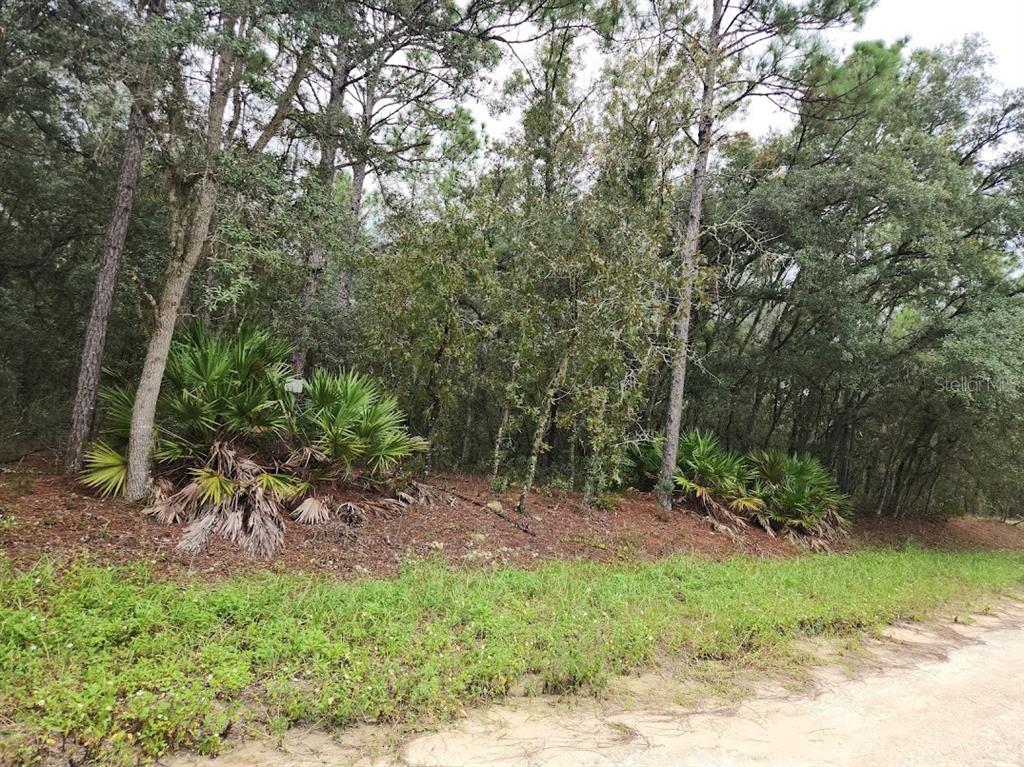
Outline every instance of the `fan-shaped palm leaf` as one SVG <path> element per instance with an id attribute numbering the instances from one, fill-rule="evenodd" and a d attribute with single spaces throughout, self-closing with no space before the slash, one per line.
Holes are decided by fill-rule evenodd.
<path id="1" fill-rule="evenodd" d="M 125 455 L 103 442 L 96 442 L 85 453 L 84 461 L 85 465 L 81 480 L 85 485 L 97 490 L 104 496 L 117 495 L 123 491 L 127 476 L 127 459 Z"/>

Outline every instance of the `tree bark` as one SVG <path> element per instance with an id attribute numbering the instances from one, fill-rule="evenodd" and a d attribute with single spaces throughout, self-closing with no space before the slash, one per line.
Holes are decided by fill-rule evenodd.
<path id="1" fill-rule="evenodd" d="M 150 465 L 154 439 L 154 421 L 161 384 L 181 303 L 191 275 L 203 251 L 209 232 L 217 196 L 217 183 L 209 171 L 204 178 L 189 228 L 187 242 L 181 257 L 176 257 L 165 272 L 164 287 L 156 309 L 155 321 L 133 407 L 129 443 L 128 466 L 125 495 L 131 501 L 141 500 L 149 494 L 151 485 Z"/>
<path id="2" fill-rule="evenodd" d="M 677 312 L 674 327 L 675 346 L 672 363 L 672 374 L 662 459 L 656 491 L 658 501 L 666 510 L 671 507 L 685 388 L 693 287 L 697 271 L 697 262 L 702 206 L 708 161 L 712 142 L 715 101 L 714 97 L 718 64 L 720 33 L 723 11 L 723 0 L 714 0 L 706 57 L 701 104 L 699 109 L 697 150 L 692 173 L 692 184 L 687 223 L 681 247 L 681 270 Z"/>
<path id="3" fill-rule="evenodd" d="M 372 117 L 377 102 L 376 73 L 367 76 L 363 94 L 361 124 L 361 141 L 356 156 L 351 163 L 352 174 L 349 207 L 352 218 L 350 244 L 354 247 L 358 240 L 362 207 L 369 164 L 367 154 L 372 144 Z M 354 277 L 352 268 L 345 268 L 340 271 L 337 288 L 336 303 L 340 311 L 345 311 L 354 304 Z"/>
<path id="4" fill-rule="evenodd" d="M 122 159 L 116 186 L 113 208 L 106 232 L 84 340 L 65 461 L 67 472 L 78 472 L 82 467 L 84 447 L 92 432 L 108 323 L 141 168 L 142 149 L 145 133 L 144 117 L 140 108 L 133 102 L 129 116 Z"/>
<path id="5" fill-rule="evenodd" d="M 508 422 L 510 415 L 510 406 L 507 401 L 503 408 L 494 443 L 491 478 L 492 484 L 496 482 L 500 469 L 502 453 L 502 447 Z"/>

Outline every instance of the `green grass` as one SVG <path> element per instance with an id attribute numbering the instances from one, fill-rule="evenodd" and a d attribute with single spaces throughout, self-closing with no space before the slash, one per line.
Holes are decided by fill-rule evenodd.
<path id="1" fill-rule="evenodd" d="M 488 573 L 452 571 L 437 563 L 416 563 L 396 579 L 347 583 L 278 574 L 250 575 L 217 584 L 163 582 L 139 568 L 130 570 L 79 564 L 58 572 L 45 564 L 23 573 L 0 563 L 0 733 L 0 762 L 28 763 L 59 746 L 106 764 L 136 764 L 178 747 L 215 752 L 229 723 L 281 728 L 298 721 L 340 726 L 365 720 L 398 720 L 458 713 L 465 704 L 501 695 L 526 674 L 536 675 L 548 691 L 598 690 L 613 675 L 649 665 L 666 652 L 682 664 L 714 658 L 740 664 L 752 657 L 784 652 L 796 637 L 818 634 L 855 634 L 900 618 L 920 617 L 943 603 L 979 597 L 1024 582 L 1024 558 L 1017 554 L 928 552 L 913 550 L 806 556 L 785 560 L 738 558 L 723 562 L 683 556 L 644 564 L 553 563 L 528 571 L 508 569 Z"/>

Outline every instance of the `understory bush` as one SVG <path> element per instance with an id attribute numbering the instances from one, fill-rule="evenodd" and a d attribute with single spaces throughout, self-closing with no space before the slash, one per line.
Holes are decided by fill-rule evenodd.
<path id="1" fill-rule="evenodd" d="M 356 472 L 377 476 L 392 471 L 402 459 L 426 446 L 423 440 L 409 435 L 395 398 L 384 393 L 373 380 L 354 372 L 336 374 L 316 369 L 300 395 L 289 390 L 291 348 L 261 329 L 247 328 L 229 340 L 212 336 L 199 324 L 172 346 L 158 402 L 154 454 L 156 482 L 150 511 L 163 521 L 188 523 L 180 548 L 193 553 L 202 549 L 212 534 L 219 534 L 242 545 L 253 554 L 272 555 L 284 541 L 282 515 L 289 509 L 300 522 L 323 522 L 338 508 L 319 490 Z M 87 452 L 83 483 L 108 495 L 123 492 L 127 470 L 127 448 L 135 389 L 122 385 L 102 389 L 103 420 L 99 439 Z"/>
<path id="2" fill-rule="evenodd" d="M 847 530 L 848 501 L 840 491 L 834 478 L 816 458 L 806 455 L 793 456 L 780 451 L 763 451 L 743 456 L 723 448 L 713 435 L 694 429 L 681 436 L 678 451 L 675 485 L 680 495 L 696 502 L 725 527 L 740 520 L 751 520 L 770 533 L 783 532 L 797 540 L 815 546 L 826 546 Z M 661 464 L 662 444 L 660 439 L 641 443 L 628 449 L 623 475 L 625 484 L 645 491 L 653 488 Z"/>
<path id="3" fill-rule="evenodd" d="M 840 491 L 834 477 L 816 458 L 806 455 L 789 455 L 781 451 L 762 451 L 751 455 L 748 460 L 753 467 L 755 494 L 763 500 L 765 519 L 801 533 L 829 540 L 844 532 L 847 526 L 846 516 L 848 501 Z"/>

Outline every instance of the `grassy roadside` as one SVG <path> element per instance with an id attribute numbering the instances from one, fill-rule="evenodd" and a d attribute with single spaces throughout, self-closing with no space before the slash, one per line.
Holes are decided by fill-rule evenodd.
<path id="1" fill-rule="evenodd" d="M 454 572 L 436 563 L 413 564 L 397 579 L 346 583 L 289 575 L 248 576 L 217 584 L 162 582 L 141 568 L 130 570 L 80 564 L 59 573 L 44 565 L 22 573 L 0 563 L 0 733 L 0 762 L 27 763 L 57 749 L 110 764 L 135 764 L 177 747 L 215 751 L 228 727 L 254 721 L 279 727 L 302 720 L 339 726 L 358 721 L 451 715 L 468 703 L 500 695 L 526 674 L 537 675 L 550 692 L 600 688 L 612 675 L 648 664 L 660 653 L 741 663 L 752 656 L 784 651 L 800 635 L 855 633 L 903 617 L 920 617 L 945 602 L 977 597 L 1024 582 L 1024 556 L 1005 553 L 941 553 L 910 549 L 765 560 L 738 557 L 724 562 L 684 556 L 643 564 L 551 563 L 530 571 L 507 569 L 489 573 Z"/>

